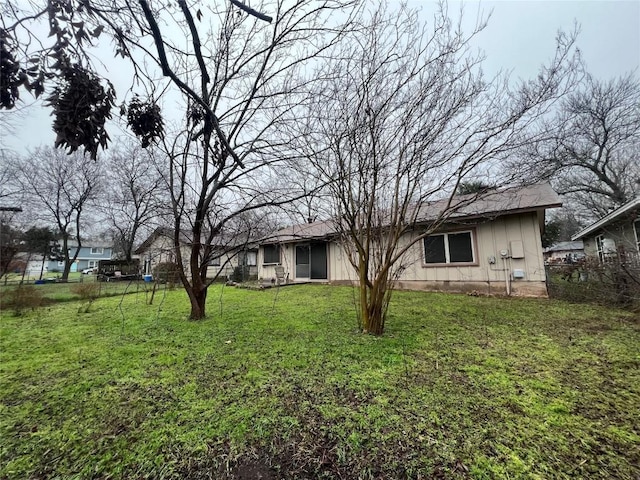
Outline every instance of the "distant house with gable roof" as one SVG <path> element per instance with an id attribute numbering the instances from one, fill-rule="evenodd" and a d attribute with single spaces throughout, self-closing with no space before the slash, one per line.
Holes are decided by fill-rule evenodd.
<path id="1" fill-rule="evenodd" d="M 639 196 L 599 219 L 573 236 L 572 240 L 580 240 L 584 242 L 585 253 L 590 257 L 598 260 L 602 263 L 613 261 L 640 263 L 640 196 Z"/>

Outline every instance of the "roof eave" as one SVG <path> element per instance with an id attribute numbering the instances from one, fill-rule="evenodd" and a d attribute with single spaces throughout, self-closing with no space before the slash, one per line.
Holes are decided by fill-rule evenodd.
<path id="1" fill-rule="evenodd" d="M 572 237 L 572 241 L 580 240 L 586 236 L 613 222 L 620 217 L 637 207 L 640 207 L 640 197 L 637 197 L 624 205 L 606 215 L 599 220 L 584 229 L 573 236 Z"/>
<path id="2" fill-rule="evenodd" d="M 457 215 L 453 215 L 447 218 L 446 222 L 454 222 L 464 220 L 491 219 L 508 215 L 514 215 L 526 213 L 536 212 L 553 208 L 558 208 L 562 207 L 561 201 L 556 203 L 519 208 L 515 209 L 498 211 L 482 212 L 470 214 Z M 423 224 L 435 221 L 435 219 L 422 219 L 417 222 Z"/>

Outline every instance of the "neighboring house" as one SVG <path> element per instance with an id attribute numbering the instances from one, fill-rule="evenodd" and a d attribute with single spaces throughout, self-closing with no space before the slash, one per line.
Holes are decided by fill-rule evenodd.
<path id="1" fill-rule="evenodd" d="M 176 261 L 172 235 L 169 229 L 162 227 L 158 227 L 152 232 L 150 236 L 141 243 L 134 251 L 134 256 L 139 257 L 142 267 L 142 274 L 151 274 L 154 268 L 161 263 L 172 263 Z"/>
<path id="2" fill-rule="evenodd" d="M 576 241 L 564 242 L 558 242 L 551 246 L 544 249 L 544 256 L 545 262 L 552 264 L 569 263 L 573 263 L 581 260 L 585 258 L 584 243 L 580 240 Z"/>
<path id="3" fill-rule="evenodd" d="M 106 242 L 102 241 L 87 241 L 82 244 L 75 262 L 71 266 L 71 272 L 83 271 L 84 269 L 97 267 L 100 260 L 111 260 L 113 252 L 113 247 Z M 61 272 L 64 268 L 64 261 L 56 261 L 48 260 L 46 267 L 49 272 Z M 69 255 L 71 259 L 74 255 L 78 247 L 73 241 L 69 241 Z"/>
<path id="4" fill-rule="evenodd" d="M 409 289 L 455 291 L 475 291 L 485 293 L 503 293 L 526 296 L 547 296 L 541 236 L 546 209 L 560 207 L 562 202 L 549 185 L 537 185 L 531 187 L 488 192 L 472 203 L 464 204 L 434 233 L 417 242 L 405 257 L 405 267 L 397 282 L 397 288 Z M 276 277 L 276 266 L 284 268 L 289 282 L 313 282 L 350 283 L 356 281 L 357 276 L 338 240 L 332 221 L 323 221 L 289 227 L 279 231 L 261 243 L 258 254 L 258 274 L 265 282 Z M 415 231 L 407 236 L 421 235 L 420 223 L 427 226 L 443 207 L 444 202 L 436 202 L 423 208 Z"/>
<path id="5" fill-rule="evenodd" d="M 603 217 L 594 223 L 573 236 L 572 240 L 583 240 L 585 251 L 588 257 L 597 258 L 602 264 L 611 261 L 638 262 L 640 258 L 640 196 L 636 198 Z"/>
<path id="6" fill-rule="evenodd" d="M 245 235 L 238 235 L 238 238 L 230 238 L 226 236 L 220 236 L 217 240 L 219 254 L 210 259 L 207 274 L 207 278 L 231 278 L 235 269 L 239 266 L 247 267 L 243 271 L 246 278 L 257 278 L 257 246 L 248 244 L 244 239 Z M 140 258 L 144 274 L 152 274 L 156 266 L 161 263 L 173 263 L 177 261 L 174 243 L 173 230 L 165 227 L 158 227 L 133 253 Z M 190 242 L 187 232 L 182 232 L 180 237 L 183 262 L 188 265 L 190 253 Z"/>
<path id="7" fill-rule="evenodd" d="M 39 278 L 40 274 L 46 275 L 48 272 L 48 266 L 42 255 L 32 255 L 29 259 L 26 265 L 26 269 L 25 276 L 28 277 Z"/>
<path id="8" fill-rule="evenodd" d="M 41 272 L 44 275 L 48 273 L 47 262 L 43 262 L 43 256 L 37 254 L 25 252 L 18 252 L 15 256 L 10 265 L 10 271 L 14 273 L 24 273 L 26 278 L 38 278 Z"/>

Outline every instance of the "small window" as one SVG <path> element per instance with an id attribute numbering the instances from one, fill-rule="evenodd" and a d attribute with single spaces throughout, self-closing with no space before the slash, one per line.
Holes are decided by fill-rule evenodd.
<path id="1" fill-rule="evenodd" d="M 104 250 L 102 247 L 92 247 L 91 250 L 91 254 L 93 254 L 102 255 Z"/>
<path id="2" fill-rule="evenodd" d="M 209 264 L 211 266 L 220 266 L 221 264 L 221 258 L 220 256 L 216 256 L 212 258 Z"/>
<path id="3" fill-rule="evenodd" d="M 239 257 L 239 262 L 241 266 L 257 266 L 257 250 L 248 250 L 246 251 L 240 252 Z"/>
<path id="4" fill-rule="evenodd" d="M 93 268 L 97 267 L 97 264 L 98 262 L 94 260 L 88 260 L 87 268 Z"/>
<path id="5" fill-rule="evenodd" d="M 275 264 L 280 263 L 280 246 L 277 244 L 272 244 L 270 245 L 264 245 L 263 248 L 264 253 L 264 257 L 263 264 Z"/>
<path id="6" fill-rule="evenodd" d="M 638 253 L 640 253 L 640 219 L 634 221 L 634 228 L 636 241 L 636 245 Z"/>
<path id="7" fill-rule="evenodd" d="M 595 239 L 598 257 L 601 263 L 605 263 L 615 257 L 617 251 L 616 248 L 615 242 L 613 239 L 605 237 L 604 235 L 598 235 Z"/>
<path id="8" fill-rule="evenodd" d="M 424 256 L 426 264 L 473 263 L 474 259 L 473 243 L 471 230 L 463 232 L 459 232 L 431 235 L 424 238 Z"/>

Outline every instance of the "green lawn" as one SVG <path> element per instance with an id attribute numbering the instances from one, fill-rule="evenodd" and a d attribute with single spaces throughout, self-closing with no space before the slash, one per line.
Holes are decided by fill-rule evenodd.
<path id="1" fill-rule="evenodd" d="M 14 317 L 10 310 L 0 313 L 0 479 L 80 478 L 271 479 L 531 478 L 637 479 L 640 475 L 640 321 L 629 312 L 544 300 L 502 299 L 399 291 L 394 298 L 384 338 L 358 334 L 351 288 L 307 285 L 260 291 L 213 286 L 208 299 L 209 320 L 188 322 L 188 301 L 180 290 L 157 293 L 153 306 L 145 303 L 146 293 L 98 299 L 87 313 L 78 313 L 78 302 L 59 303 Z"/>
<path id="2" fill-rule="evenodd" d="M 118 296 L 124 293 L 144 293 L 150 297 L 153 284 L 141 281 L 131 282 L 126 281 L 112 282 L 99 282 L 94 275 L 84 275 L 79 277 L 70 277 L 68 283 L 48 283 L 36 285 L 33 281 L 25 282 L 22 288 L 27 288 L 27 294 L 36 297 L 36 305 L 39 300 L 44 300 L 43 304 L 50 304 L 55 302 L 80 300 L 81 296 L 78 292 L 79 285 L 93 285 L 95 289 L 95 294 L 100 297 Z M 6 283 L 0 281 L 0 309 L 10 309 L 13 305 L 13 297 L 19 285 L 19 278 Z M 31 304 L 28 300 L 24 302 L 27 309 Z M 156 288 L 164 289 L 164 285 L 160 285 Z"/>

